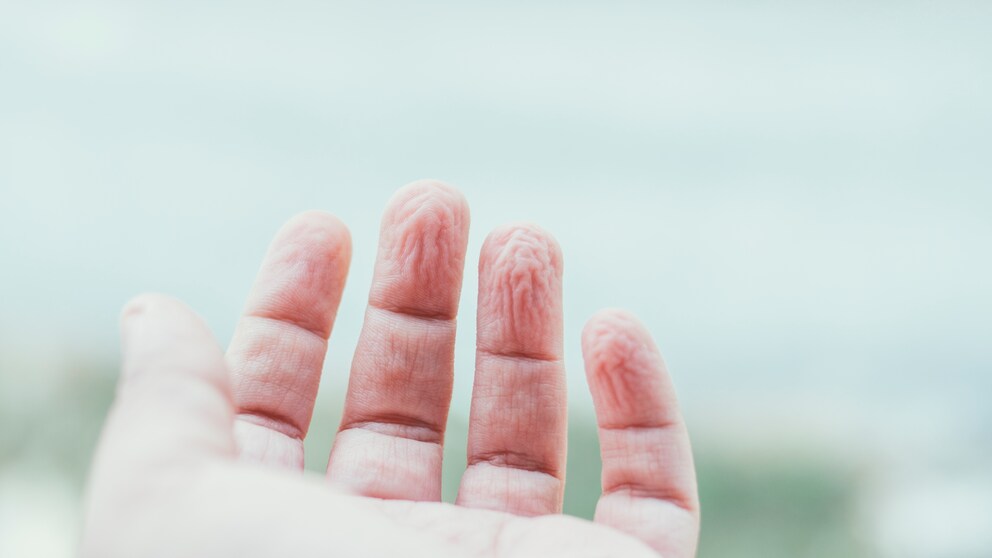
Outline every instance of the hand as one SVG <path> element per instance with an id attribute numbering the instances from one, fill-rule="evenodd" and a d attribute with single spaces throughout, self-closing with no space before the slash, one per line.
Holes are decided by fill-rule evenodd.
<path id="1" fill-rule="evenodd" d="M 83 556 L 106 558 L 194 557 L 461 556 L 694 556 L 700 514 L 691 451 L 670 379 L 649 335 L 630 313 L 602 311 L 587 324 L 582 339 L 587 375 L 597 414 L 603 461 L 603 491 L 593 523 L 561 515 L 566 451 L 566 393 L 562 351 L 561 252 L 551 236 L 532 225 L 503 226 L 488 237 L 480 257 L 477 356 L 468 445 L 468 463 L 455 505 L 440 503 L 442 445 L 452 386 L 455 325 L 469 225 L 467 204 L 457 190 L 423 180 L 399 190 L 385 213 L 365 323 L 354 359 L 342 422 L 330 457 L 326 479 L 302 473 L 303 441 L 310 421 L 326 349 L 350 262 L 350 237 L 345 227 L 332 216 L 311 211 L 295 218 L 281 230 L 269 250 L 226 356 L 201 321 L 183 304 L 159 295 L 142 295 L 128 304 L 122 315 L 123 372 L 116 401 L 104 430 L 88 489 Z"/>

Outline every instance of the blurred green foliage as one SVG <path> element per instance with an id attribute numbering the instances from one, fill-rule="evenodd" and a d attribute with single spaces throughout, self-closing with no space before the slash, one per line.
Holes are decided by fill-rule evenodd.
<path id="1" fill-rule="evenodd" d="M 719 440 L 695 439 L 703 519 L 699 558 L 849 557 L 856 558 L 869 555 L 857 538 L 853 520 L 855 487 L 853 473 L 806 456 L 790 457 L 784 450 L 773 455 L 739 455 L 722 447 Z M 70 481 L 81 496 L 88 466 L 102 424 L 113 398 L 115 376 L 101 372 L 101 367 L 83 367 L 56 388 L 57 414 L 43 407 L 28 415 L 0 411 L 4 426 L 0 440 L 0 467 L 36 466 Z M 594 417 L 574 412 L 570 426 L 568 474 L 565 513 L 591 519 L 598 498 L 600 467 Z M 321 393 L 307 444 L 307 469 L 322 473 L 340 415 L 340 393 Z M 465 459 L 467 423 L 463 416 L 452 415 L 446 440 L 443 496 L 446 501 L 454 500 Z"/>
<path id="2" fill-rule="evenodd" d="M 854 484 L 850 474 L 806 459 L 787 459 L 778 454 L 775 458 L 735 459 L 715 451 L 696 451 L 696 457 L 703 516 L 700 558 L 733 556 L 742 558 L 775 556 L 832 557 L 842 556 L 854 558 L 867 555 L 854 535 Z"/>

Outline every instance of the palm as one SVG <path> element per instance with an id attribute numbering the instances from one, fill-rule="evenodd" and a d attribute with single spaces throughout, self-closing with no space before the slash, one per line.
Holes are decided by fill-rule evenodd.
<path id="1" fill-rule="evenodd" d="M 456 505 L 439 503 L 442 447 L 452 384 L 455 325 L 468 232 L 468 208 L 456 190 L 424 181 L 402 189 L 387 208 L 365 325 L 353 363 L 344 413 L 324 480 L 302 473 L 303 448 L 329 337 L 351 259 L 348 232 L 333 216 L 307 213 L 289 223 L 272 244 L 228 353 L 223 356 L 201 322 L 179 303 L 163 297 L 141 297 L 125 311 L 125 379 L 94 467 L 84 549 L 94 556 L 232 556 L 421 555 L 425 556 L 632 555 L 657 551 L 672 558 L 693 556 L 699 526 L 691 452 L 667 374 L 649 336 L 630 315 L 614 311 L 601 313 L 586 326 L 583 343 L 587 372 L 597 411 L 603 455 L 603 491 L 594 523 L 560 515 L 564 487 L 566 412 L 562 351 L 561 256 L 553 238 L 533 226 L 503 227 L 489 236 L 480 257 L 477 366 L 470 423 L 468 462 Z"/>

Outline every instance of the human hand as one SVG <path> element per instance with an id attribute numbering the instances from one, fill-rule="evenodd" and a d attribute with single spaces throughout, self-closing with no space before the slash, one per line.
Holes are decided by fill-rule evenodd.
<path id="1" fill-rule="evenodd" d="M 455 505 L 440 502 L 442 445 L 452 386 L 455 325 L 468 233 L 468 207 L 457 190 L 422 180 L 399 190 L 386 210 L 365 323 L 354 359 L 342 422 L 331 453 L 326 478 L 303 473 L 303 448 L 331 330 L 350 262 L 350 238 L 345 226 L 330 215 L 310 211 L 293 219 L 280 231 L 270 248 L 226 356 L 200 319 L 180 302 L 158 295 L 142 295 L 128 304 L 122 315 L 123 370 L 116 400 L 104 430 L 88 486 L 83 556 L 96 558 L 325 556 L 657 556 L 684 558 L 694 556 L 699 526 L 699 509 L 689 440 L 666 369 L 648 333 L 631 314 L 610 309 L 594 316 L 583 331 L 583 353 L 598 420 L 603 462 L 603 491 L 593 523 L 561 515 L 566 453 L 566 394 L 562 352 L 561 253 L 552 237 L 534 226 L 503 226 L 488 237 L 480 257 L 477 355 L 468 444 L 468 463 Z"/>

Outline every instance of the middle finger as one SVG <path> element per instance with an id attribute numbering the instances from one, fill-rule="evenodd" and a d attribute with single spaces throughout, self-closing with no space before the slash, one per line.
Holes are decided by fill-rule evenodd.
<path id="1" fill-rule="evenodd" d="M 383 218 L 379 252 L 365 321 L 353 362 L 343 417 L 328 464 L 328 477 L 360 494 L 373 497 L 414 500 L 440 500 L 442 446 L 453 381 L 455 324 L 462 279 L 469 224 L 468 204 L 456 189 L 433 181 L 420 181 L 404 187 L 391 200 Z"/>

